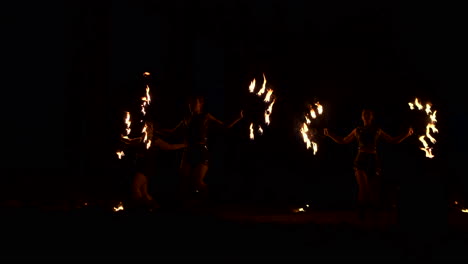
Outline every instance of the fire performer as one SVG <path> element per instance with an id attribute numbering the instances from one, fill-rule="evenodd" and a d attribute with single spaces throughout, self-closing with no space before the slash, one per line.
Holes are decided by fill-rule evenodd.
<path id="1" fill-rule="evenodd" d="M 146 122 L 147 127 L 146 131 L 146 139 L 149 139 L 150 144 L 144 142 L 145 140 L 145 136 L 133 138 L 122 137 L 122 141 L 125 143 L 138 148 L 136 156 L 135 170 L 135 174 L 132 179 L 131 194 L 132 201 L 140 205 L 155 208 L 159 207 L 158 203 L 153 198 L 148 191 L 148 176 L 149 172 L 153 171 L 154 163 L 154 152 L 156 149 L 169 150 L 176 150 L 188 147 L 185 143 L 179 144 L 171 144 L 158 137 L 153 131 L 153 122 Z"/>
<path id="2" fill-rule="evenodd" d="M 183 201 L 187 201 L 194 192 L 203 198 L 207 198 L 208 191 L 208 187 L 205 181 L 205 177 L 208 171 L 210 155 L 208 148 L 208 132 L 212 124 L 216 124 L 229 129 L 244 117 L 241 109 L 239 117 L 229 124 L 226 124 L 216 118 L 210 113 L 204 110 L 204 103 L 205 101 L 203 96 L 194 96 L 189 98 L 188 103 L 190 114 L 185 118 L 175 127 L 171 129 L 161 129 L 159 132 L 163 134 L 173 133 L 179 129 L 184 129 L 185 142 L 188 146 L 183 153 L 180 166 L 180 175 L 181 177 L 179 193 Z"/>
<path id="3" fill-rule="evenodd" d="M 329 133 L 327 128 L 324 129 L 324 135 L 330 138 L 338 144 L 348 144 L 354 141 L 358 142 L 358 151 L 354 161 L 354 168 L 356 181 L 358 185 L 357 205 L 359 216 L 364 217 L 367 210 L 374 208 L 376 209 L 380 207 L 380 182 L 381 164 L 377 152 L 377 143 L 381 138 L 388 143 L 399 144 L 405 139 L 413 134 L 413 129 L 410 127 L 406 133 L 396 137 L 392 137 L 374 124 L 374 111 L 370 109 L 363 109 L 361 115 L 363 126 L 359 126 L 354 129 L 345 137 L 340 137 Z"/>

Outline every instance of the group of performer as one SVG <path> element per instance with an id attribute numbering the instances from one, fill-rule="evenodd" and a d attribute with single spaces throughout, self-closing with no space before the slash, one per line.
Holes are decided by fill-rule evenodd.
<path id="1" fill-rule="evenodd" d="M 132 197 L 134 201 L 157 207 L 157 203 L 148 191 L 148 181 L 147 172 L 156 165 L 151 155 L 147 154 L 158 149 L 169 150 L 183 149 L 183 153 L 178 174 L 180 178 L 177 195 L 182 201 L 189 201 L 195 192 L 198 197 L 207 197 L 208 191 L 208 186 L 205 180 L 209 167 L 210 159 L 210 151 L 208 147 L 208 133 L 211 126 L 216 125 L 231 128 L 243 118 L 243 110 L 235 120 L 227 124 L 219 120 L 204 110 L 204 96 L 192 96 L 188 101 L 189 115 L 183 118 L 176 127 L 155 130 L 152 121 L 148 122 L 147 136 L 151 139 L 152 144 L 149 150 L 142 151 L 136 165 L 136 171 L 132 183 Z M 363 109 L 361 116 L 363 124 L 355 128 L 346 137 L 340 137 L 329 132 L 327 128 L 323 129 L 323 134 L 339 144 L 348 144 L 356 141 L 358 149 L 354 162 L 355 179 L 358 185 L 357 202 L 358 212 L 363 214 L 367 211 L 379 207 L 381 176 L 381 162 L 379 158 L 377 145 L 380 140 L 390 143 L 398 144 L 413 134 L 413 129 L 409 128 L 407 132 L 399 136 L 393 137 L 374 124 L 374 111 L 370 109 Z M 161 136 L 171 134 L 181 129 L 184 130 L 182 142 L 175 144 L 171 144 L 162 139 Z M 143 144 L 143 138 L 123 139 L 126 144 Z"/>

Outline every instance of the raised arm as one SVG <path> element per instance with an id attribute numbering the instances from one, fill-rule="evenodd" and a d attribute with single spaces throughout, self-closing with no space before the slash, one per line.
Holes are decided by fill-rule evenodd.
<path id="1" fill-rule="evenodd" d="M 382 130 L 380 132 L 380 137 L 382 137 L 386 142 L 394 144 L 398 144 L 413 134 L 413 129 L 410 127 L 406 133 L 396 137 L 393 137 L 388 134 Z"/>
<path id="2" fill-rule="evenodd" d="M 324 135 L 331 138 L 334 141 L 339 144 L 348 144 L 352 142 L 355 139 L 356 129 L 354 129 L 345 137 L 340 137 L 329 133 L 327 128 L 324 128 Z"/>
<path id="3" fill-rule="evenodd" d="M 142 143 L 143 137 L 129 138 L 126 136 L 121 135 L 121 141 L 126 144 L 129 145 L 137 145 L 141 143 Z"/>

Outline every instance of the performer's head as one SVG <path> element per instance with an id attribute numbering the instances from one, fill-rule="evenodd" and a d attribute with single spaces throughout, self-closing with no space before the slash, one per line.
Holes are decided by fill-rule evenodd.
<path id="1" fill-rule="evenodd" d="M 193 96 L 189 98 L 188 103 L 190 111 L 190 112 L 195 114 L 200 113 L 202 112 L 204 104 L 204 97 L 202 96 Z"/>
<path id="2" fill-rule="evenodd" d="M 361 116 L 362 120 L 364 123 L 364 125 L 369 125 L 373 122 L 374 116 L 374 112 L 373 110 L 368 108 L 364 108 L 362 111 Z"/>

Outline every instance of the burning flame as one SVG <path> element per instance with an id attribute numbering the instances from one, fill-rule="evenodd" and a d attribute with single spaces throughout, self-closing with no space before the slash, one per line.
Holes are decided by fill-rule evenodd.
<path id="1" fill-rule="evenodd" d="M 304 123 L 300 130 L 301 133 L 303 137 L 303 139 L 306 144 L 307 149 L 309 149 L 311 146 L 311 142 L 308 136 L 308 131 L 309 131 L 308 127 L 306 123 Z"/>
<path id="2" fill-rule="evenodd" d="M 314 104 L 317 106 L 317 109 L 320 116 L 323 112 L 323 106 L 318 102 Z"/>
<path id="3" fill-rule="evenodd" d="M 253 140 L 254 138 L 254 134 L 253 125 L 255 124 L 251 123 L 250 126 L 250 139 Z"/>
<path id="4" fill-rule="evenodd" d="M 144 116 L 145 114 L 146 116 L 146 107 L 150 104 L 151 100 L 150 91 L 149 85 L 146 85 L 146 90 L 145 88 L 146 96 L 144 97 L 142 97 L 142 101 L 141 110 Z M 146 148 L 149 149 L 151 145 L 151 140 L 149 140 L 148 131 L 148 126 L 146 122 L 143 127 L 142 132 L 144 134 L 143 143 L 147 144 L 146 145 Z M 150 133 L 152 134 L 152 130 Z"/>
<path id="5" fill-rule="evenodd" d="M 124 208 L 122 202 L 119 202 L 118 206 L 117 207 L 113 207 L 114 212 L 116 212 L 124 210 Z"/>
<path id="6" fill-rule="evenodd" d="M 264 102 L 269 102 L 271 98 L 272 92 L 273 94 L 273 90 L 272 89 L 268 89 L 267 92 L 267 93 L 264 99 Z"/>
<path id="7" fill-rule="evenodd" d="M 116 153 L 119 159 L 123 158 L 121 157 L 126 155 L 125 154 L 124 151 L 117 151 Z"/>
<path id="8" fill-rule="evenodd" d="M 125 122 L 127 126 L 126 129 L 126 133 L 127 137 L 129 135 L 131 131 L 131 127 L 130 112 L 127 111 L 126 114 Z"/>
<path id="9" fill-rule="evenodd" d="M 316 105 L 317 111 L 314 109 L 312 105 L 309 105 L 309 110 L 304 116 L 305 121 L 302 125 L 300 129 L 300 132 L 307 149 L 313 148 L 313 152 L 314 156 L 316 154 L 318 150 L 318 145 L 316 141 L 311 140 L 311 136 L 309 133 L 310 129 L 309 127 L 312 123 L 311 119 L 317 119 L 317 112 L 319 116 L 323 114 L 323 106 L 318 102 L 314 103 L 315 107 Z"/>
<path id="10" fill-rule="evenodd" d="M 431 107 L 433 106 L 429 103 L 426 103 L 425 107 L 421 103 L 418 98 L 417 99 L 416 97 L 414 102 L 415 103 L 411 102 L 408 103 L 411 110 L 415 110 L 415 104 L 419 111 L 424 109 L 424 110 L 429 118 L 429 121 L 426 126 L 426 131 L 425 135 L 423 135 L 419 136 L 419 141 L 424 145 L 420 149 L 424 151 L 427 158 L 433 158 L 434 156 L 432 152 L 433 148 L 429 146 L 429 145 L 425 139 L 427 137 L 433 145 L 434 144 L 436 143 L 436 139 L 433 137 L 431 133 L 438 133 L 438 130 L 435 125 L 437 121 L 436 116 L 437 111 L 432 111 Z"/>
<path id="11" fill-rule="evenodd" d="M 265 122 L 268 126 L 270 123 L 270 114 L 271 116 L 273 106 L 275 102 L 275 99 L 273 99 L 273 100 L 270 104 L 266 111 L 265 112 L 264 116 L 265 118 Z"/>
<path id="12" fill-rule="evenodd" d="M 270 116 L 272 112 L 273 106 L 275 102 L 275 98 L 273 94 L 274 90 L 266 87 L 267 80 L 266 79 L 265 74 L 263 74 L 263 77 L 264 81 L 261 89 L 255 94 L 259 96 L 265 94 L 263 101 L 267 103 L 271 102 L 266 109 L 264 113 L 264 124 L 269 125 L 271 121 L 270 120 Z M 249 86 L 249 91 L 250 93 L 254 93 L 256 84 L 256 79 L 254 78 L 251 82 Z M 253 130 L 254 125 L 255 124 L 251 123 L 250 128 L 250 139 L 253 140 L 255 136 L 254 135 L 254 128 Z M 263 129 L 259 124 L 258 128 L 258 132 L 259 134 L 263 134 Z M 265 93 L 266 90 L 266 94 Z"/>
<path id="13" fill-rule="evenodd" d="M 265 75 L 263 74 L 264 81 L 262 87 L 257 94 L 259 96 L 260 96 L 265 92 L 266 86 L 266 81 L 267 83 Z"/>
<path id="14" fill-rule="evenodd" d="M 250 93 L 253 93 L 255 88 L 256 82 L 256 81 L 254 78 L 249 86 L 249 89 Z"/>
<path id="15" fill-rule="evenodd" d="M 143 76 L 150 76 L 150 73 L 149 72 L 145 72 L 144 71 Z"/>

